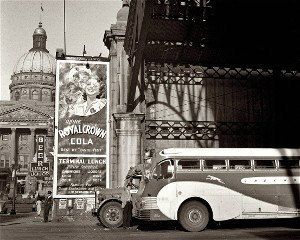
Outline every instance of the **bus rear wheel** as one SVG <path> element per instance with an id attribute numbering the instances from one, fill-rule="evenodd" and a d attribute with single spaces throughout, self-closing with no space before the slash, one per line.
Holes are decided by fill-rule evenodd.
<path id="1" fill-rule="evenodd" d="M 123 213 L 121 204 L 118 202 L 107 202 L 101 209 L 99 212 L 99 215 L 100 221 L 105 227 L 110 228 L 116 228 L 121 226 L 123 222 Z"/>
<path id="2" fill-rule="evenodd" d="M 179 217 L 179 221 L 182 227 L 186 230 L 192 232 L 196 232 L 201 231 L 205 229 L 209 221 L 209 212 L 206 206 L 200 202 L 196 201 L 190 201 L 186 203 L 180 208 Z"/>

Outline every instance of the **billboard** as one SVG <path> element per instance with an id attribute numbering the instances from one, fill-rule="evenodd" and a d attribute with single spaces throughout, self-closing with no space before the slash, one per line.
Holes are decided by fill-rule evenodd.
<path id="1" fill-rule="evenodd" d="M 57 195 L 94 195 L 95 191 L 95 187 L 106 187 L 106 158 L 90 157 L 57 157 Z"/>
<path id="2" fill-rule="evenodd" d="M 107 62 L 91 61 L 58 60 L 56 72 L 55 125 L 55 142 L 54 157 L 55 161 L 54 170 L 54 197 L 90 197 L 93 193 L 93 189 L 98 186 L 105 187 L 107 182 L 106 176 L 106 172 L 108 152 L 108 113 L 108 85 L 109 67 Z M 90 167 L 94 168 L 94 173 L 87 169 Z M 69 171 L 75 171 L 71 174 L 64 174 Z M 101 172 L 101 178 L 95 176 Z M 91 184 L 87 183 L 88 180 L 94 182 Z M 75 174 L 76 171 L 81 173 L 78 175 Z"/>

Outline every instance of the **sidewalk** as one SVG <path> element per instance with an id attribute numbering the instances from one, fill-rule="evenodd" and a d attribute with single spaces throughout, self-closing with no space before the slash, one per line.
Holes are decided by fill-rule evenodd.
<path id="1" fill-rule="evenodd" d="M 0 226 L 5 226 L 17 224 L 22 224 L 27 223 L 25 224 L 35 225 L 41 223 L 45 224 L 44 223 L 43 219 L 43 215 L 39 216 L 34 212 L 32 213 L 18 213 L 15 215 L 4 214 L 0 214 Z M 91 226 L 97 226 L 98 222 L 97 218 L 96 218 L 91 215 L 86 215 L 76 216 L 76 218 L 75 218 L 71 216 L 66 216 L 62 217 L 57 220 L 51 221 L 52 217 L 50 213 L 48 225 L 49 224 L 54 225 L 60 224 L 58 225 L 70 225 Z"/>
<path id="2" fill-rule="evenodd" d="M 2 226 L 21 223 L 32 221 L 34 218 L 35 220 L 36 213 L 18 213 L 14 215 L 6 214 L 0 214 L 0 225 Z"/>

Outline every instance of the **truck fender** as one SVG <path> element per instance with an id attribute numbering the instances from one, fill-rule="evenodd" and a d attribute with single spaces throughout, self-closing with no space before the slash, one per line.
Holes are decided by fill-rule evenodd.
<path id="1" fill-rule="evenodd" d="M 106 199 L 102 201 L 101 201 L 98 207 L 97 213 L 99 214 L 101 208 L 108 202 L 112 202 L 112 201 L 121 203 L 122 205 L 122 201 L 120 199 L 116 198 L 108 198 L 110 199 Z"/>

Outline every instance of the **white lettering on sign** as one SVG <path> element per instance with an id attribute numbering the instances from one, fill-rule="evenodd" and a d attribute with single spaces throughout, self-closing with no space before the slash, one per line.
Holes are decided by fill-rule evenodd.
<path id="1" fill-rule="evenodd" d="M 76 134 L 88 134 L 95 135 L 100 138 L 105 138 L 106 136 L 106 130 L 105 130 L 96 126 L 88 125 L 71 125 L 66 127 L 62 130 L 59 130 L 58 132 L 61 138 L 63 138 L 69 135 Z"/>
<path id="2" fill-rule="evenodd" d="M 76 159 L 62 158 L 63 159 L 59 159 L 59 163 L 62 164 L 85 164 L 85 160 L 83 159 Z"/>
<path id="3" fill-rule="evenodd" d="M 88 139 L 82 138 L 71 138 L 71 145 L 93 145 L 93 142 L 91 138 L 87 140 Z"/>

